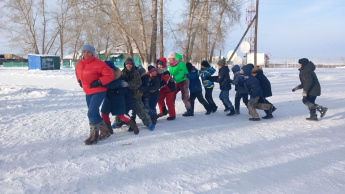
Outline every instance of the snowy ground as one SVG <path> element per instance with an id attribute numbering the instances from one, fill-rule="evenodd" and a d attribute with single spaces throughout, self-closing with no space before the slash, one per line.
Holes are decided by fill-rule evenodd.
<path id="1" fill-rule="evenodd" d="M 327 115 L 318 122 L 305 121 L 308 111 L 301 101 L 301 90 L 292 94 L 291 89 L 299 83 L 298 69 L 264 69 L 265 73 L 271 82 L 274 96 L 268 99 L 278 108 L 274 115 L 274 119 L 255 122 L 248 121 L 249 116 L 244 106 L 241 107 L 241 115 L 230 117 L 225 116 L 221 103 L 218 99 L 219 91 L 217 84 L 213 95 L 219 108 L 217 112 L 207 116 L 201 105 L 196 101 L 195 117 L 185 118 L 181 116 L 185 109 L 179 94 L 176 101 L 177 117 L 176 121 L 168 121 L 164 118 L 159 120 L 155 130 L 151 132 L 137 119 L 138 124 L 141 130 L 139 135 L 127 132 L 127 127 L 116 129 L 115 134 L 106 140 L 92 146 L 83 146 L 83 140 L 87 138 L 89 132 L 84 93 L 76 82 L 73 68 L 54 71 L 39 71 L 22 68 L 0 68 L 0 193 L 225 193 L 344 193 L 345 187 L 345 99 L 345 69 L 316 69 L 322 88 L 322 94 L 316 102 L 329 108 Z M 231 90 L 231 100 L 233 101 L 235 91 Z M 264 117 L 264 111 L 258 111 L 260 115 Z"/>

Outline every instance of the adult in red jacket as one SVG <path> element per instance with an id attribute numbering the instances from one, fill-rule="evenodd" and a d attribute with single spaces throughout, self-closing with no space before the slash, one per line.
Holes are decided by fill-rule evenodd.
<path id="1" fill-rule="evenodd" d="M 166 120 L 173 120 L 176 118 L 175 105 L 175 97 L 176 95 L 174 91 L 175 91 L 175 84 L 173 78 L 171 77 L 167 67 L 167 62 L 166 58 L 162 57 L 158 59 L 157 59 L 156 63 L 158 76 L 160 77 L 160 86 L 158 104 L 160 111 L 160 113 L 156 116 L 160 117 L 168 114 L 169 112 L 169 116 Z M 165 105 L 165 101 L 166 99 L 166 104 L 168 108 L 168 110 Z"/>
<path id="2" fill-rule="evenodd" d="M 96 144 L 100 138 L 100 140 L 110 135 L 108 130 L 99 112 L 99 108 L 105 97 L 107 89 L 106 87 L 98 87 L 110 83 L 114 79 L 114 75 L 111 69 L 107 64 L 100 60 L 94 57 L 95 52 L 95 48 L 90 45 L 85 45 L 81 48 L 83 58 L 76 65 L 75 71 L 77 80 L 84 91 L 86 95 L 86 99 L 88 110 L 87 114 L 89 119 L 90 127 L 90 134 L 89 138 L 84 141 L 85 145 Z M 99 136 L 99 131 L 102 133 Z"/>

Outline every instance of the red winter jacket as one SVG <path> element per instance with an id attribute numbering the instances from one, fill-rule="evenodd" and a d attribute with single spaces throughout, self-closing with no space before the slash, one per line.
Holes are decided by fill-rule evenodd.
<path id="1" fill-rule="evenodd" d="M 114 74 L 110 67 L 107 64 L 93 56 L 85 60 L 84 58 L 76 64 L 75 72 L 76 74 L 77 81 L 79 82 L 81 81 L 84 92 L 88 95 L 97 93 L 107 91 L 107 88 L 103 87 L 90 88 L 91 83 L 96 80 L 100 80 L 100 82 L 104 85 L 105 85 L 111 82 L 114 78 Z"/>

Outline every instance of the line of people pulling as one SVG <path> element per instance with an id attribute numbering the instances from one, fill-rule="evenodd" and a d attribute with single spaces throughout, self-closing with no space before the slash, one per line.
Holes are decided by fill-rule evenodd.
<path id="1" fill-rule="evenodd" d="M 272 114 L 277 108 L 265 98 L 272 96 L 271 85 L 261 68 L 250 64 L 243 66 L 241 71 L 240 66 L 236 65 L 231 68 L 234 75 L 233 81 L 230 78 L 230 71 L 224 58 L 217 62 L 219 71 L 217 76 L 212 75 L 217 71 L 206 61 L 202 61 L 200 70 L 198 70 L 190 63 L 185 64 L 182 60 L 182 56 L 178 53 L 172 52 L 168 54 L 169 68 L 168 67 L 166 58 L 162 57 L 156 60 L 156 67 L 152 66 L 148 66 L 148 73 L 142 66 L 136 67 L 132 58 L 127 58 L 124 64 L 123 71 L 116 67 L 113 62 L 109 61 L 104 62 L 94 57 L 95 50 L 93 46 L 89 45 L 85 45 L 81 48 L 83 59 L 77 63 L 75 71 L 78 82 L 85 92 L 88 111 L 88 115 L 90 127 L 90 135 L 83 143 L 87 145 L 96 144 L 99 140 L 103 140 L 113 134 L 113 128 L 120 127 L 124 124 L 129 125 L 129 131 L 133 131 L 135 135 L 139 133 L 139 129 L 135 121 L 137 115 L 148 129 L 154 131 L 158 118 L 168 115 L 167 120 L 176 120 L 175 101 L 177 93 L 181 90 L 181 95 L 186 111 L 182 116 L 194 116 L 195 98 L 203 105 L 206 111 L 206 115 L 216 112 L 218 108 L 213 99 L 212 94 L 215 82 L 219 83 L 221 91 L 219 97 L 225 108 L 224 112 L 229 112 L 227 116 L 240 114 L 240 103 L 241 99 L 248 109 L 251 116 L 250 121 L 259 121 L 260 119 L 256 109 L 265 110 L 266 116 L 261 118 L 268 119 L 274 118 Z M 229 92 L 231 89 L 231 84 L 235 85 L 235 108 L 229 98 Z M 116 118 L 112 126 L 109 115 L 110 113 Z M 205 88 L 205 99 L 202 94 L 202 86 Z M 158 103 L 159 113 L 157 114 L 156 107 Z M 100 116 L 99 109 L 102 104 Z M 128 116 L 131 110 L 132 116 Z M 202 84 L 201 83 L 199 77 L 201 77 Z M 314 109 L 312 105 L 308 105 Z"/>

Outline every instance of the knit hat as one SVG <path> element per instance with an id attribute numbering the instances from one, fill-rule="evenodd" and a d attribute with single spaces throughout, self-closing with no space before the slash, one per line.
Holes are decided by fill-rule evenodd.
<path id="1" fill-rule="evenodd" d="M 144 73 L 146 73 L 146 71 L 142 66 L 138 66 L 138 69 L 137 69 L 140 75 Z"/>
<path id="2" fill-rule="evenodd" d="M 115 70 L 115 64 L 111 61 L 105 61 L 105 62 L 111 69 Z"/>
<path id="3" fill-rule="evenodd" d="M 309 62 L 310 61 L 306 58 L 301 58 L 303 59 L 299 59 L 298 63 L 302 65 L 302 67 L 308 64 Z"/>
<path id="4" fill-rule="evenodd" d="M 210 65 L 207 61 L 202 61 L 201 64 L 201 66 L 203 66 L 207 68 L 211 66 Z"/>
<path id="5" fill-rule="evenodd" d="M 176 53 L 174 52 L 170 52 L 168 56 L 168 59 L 171 58 L 175 59 L 176 57 Z"/>
<path id="6" fill-rule="evenodd" d="M 188 72 L 190 73 L 193 67 L 193 65 L 189 62 L 187 62 L 186 65 Z"/>
<path id="7" fill-rule="evenodd" d="M 149 74 L 153 73 L 154 71 L 158 71 L 157 70 L 154 66 L 151 65 L 149 66 L 148 67 Z"/>
<path id="8" fill-rule="evenodd" d="M 128 63 L 133 64 L 131 65 L 135 66 L 134 62 L 132 58 L 127 58 L 124 64 L 126 65 Z"/>
<path id="9" fill-rule="evenodd" d="M 86 44 L 87 45 L 83 45 L 81 49 L 81 52 L 85 51 L 83 50 L 87 50 L 90 51 L 94 56 L 95 54 L 95 48 L 93 46 Z"/>
<path id="10" fill-rule="evenodd" d="M 223 67 L 223 65 L 224 67 L 226 63 L 225 58 L 220 59 L 217 63 L 217 65 L 219 65 Z"/>
<path id="11" fill-rule="evenodd" d="M 231 70 L 232 70 L 233 73 L 239 72 L 240 70 L 240 66 L 238 65 L 234 65 L 236 66 L 233 66 Z"/>

